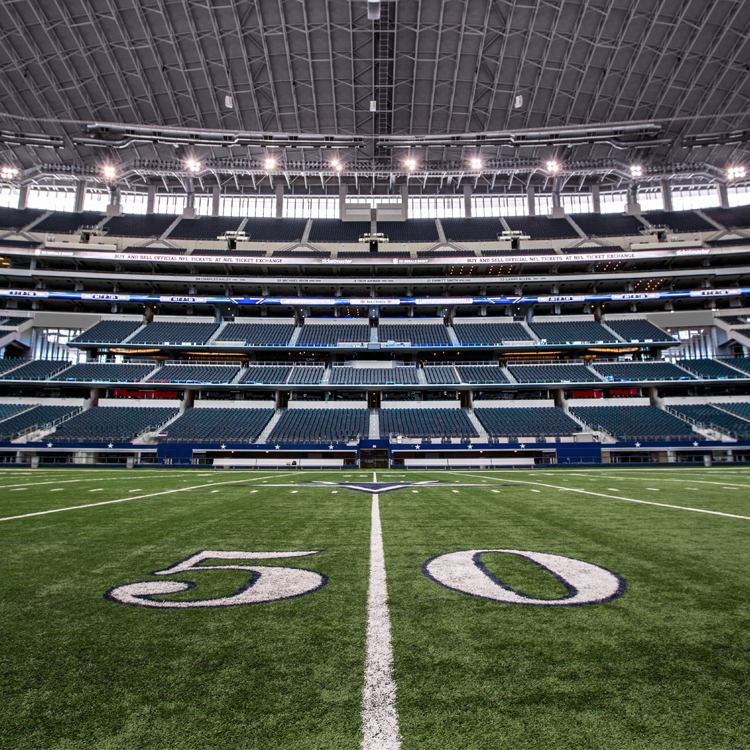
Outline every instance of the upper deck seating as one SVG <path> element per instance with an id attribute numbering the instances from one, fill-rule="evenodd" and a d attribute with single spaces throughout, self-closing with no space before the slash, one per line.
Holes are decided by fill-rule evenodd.
<path id="1" fill-rule="evenodd" d="M 341 343 L 364 343 L 370 341 L 370 328 L 368 322 L 351 324 L 338 323 L 308 323 L 303 325 L 296 343 L 298 347 L 331 347 Z"/>
<path id="2" fill-rule="evenodd" d="M 712 207 L 701 210 L 712 219 L 728 229 L 741 228 L 746 228 L 750 227 L 750 206 L 746 205 L 729 208 Z"/>
<path id="3" fill-rule="evenodd" d="M 396 435 L 413 438 L 439 438 L 448 437 L 465 438 L 478 437 L 478 432 L 467 416 L 461 409 L 455 408 L 385 408 L 380 411 L 380 436 L 384 437 Z"/>
<path id="4" fill-rule="evenodd" d="M 33 209 L 29 208 L 21 209 L 6 207 L 0 207 L 0 230 L 19 230 L 27 226 L 44 214 L 46 212 L 41 209 Z"/>
<path id="5" fill-rule="evenodd" d="M 286 346 L 293 335 L 295 327 L 293 323 L 276 323 L 265 321 L 254 323 L 228 323 L 218 336 L 216 341 L 224 341 L 241 342 L 246 345 L 255 347 L 270 346 Z"/>
<path id="6" fill-rule="evenodd" d="M 454 323 L 453 328 L 460 343 L 467 346 L 497 346 L 510 341 L 528 341 L 533 340 L 531 335 L 522 324 L 515 322 L 479 322 L 475 323 Z"/>
<path id="7" fill-rule="evenodd" d="M 356 251 L 338 251 L 337 258 L 366 258 L 370 260 L 374 263 L 388 261 L 394 258 L 410 258 L 410 253 L 405 250 L 400 251 L 396 250 L 386 250 L 378 249 L 377 253 L 368 250 Z"/>
<path id="8" fill-rule="evenodd" d="M 676 417 L 654 406 L 588 406 L 584 407 L 571 407 L 571 413 L 595 429 L 602 429 L 620 440 L 640 440 L 693 439 L 697 436 L 690 426 Z"/>
<path id="9" fill-rule="evenodd" d="M 377 222 L 377 232 L 385 235 L 391 243 L 429 243 L 438 241 L 439 237 L 435 221 L 434 219 L 412 219 L 402 222 L 395 222 L 381 221 Z"/>
<path id="10" fill-rule="evenodd" d="M 452 342 L 444 324 L 393 323 L 385 322 L 381 319 L 378 330 L 378 337 L 381 343 L 392 341 L 398 343 L 407 342 L 413 346 L 451 346 Z"/>
<path id="11" fill-rule="evenodd" d="M 417 251 L 417 258 L 445 258 L 469 256 L 474 257 L 475 253 L 471 250 L 462 250 L 454 248 L 440 247 L 440 248 L 425 250 L 421 250 Z"/>
<path id="12" fill-rule="evenodd" d="M 606 381 L 653 381 L 676 380 L 692 380 L 692 376 L 670 362 L 630 362 L 608 363 L 594 363 L 593 367 Z"/>
<path id="13" fill-rule="evenodd" d="M 263 217 L 259 218 L 248 218 L 243 230 L 249 239 L 254 242 L 271 242 L 284 243 L 301 241 L 307 224 L 307 219 L 281 218 L 283 219 Z"/>
<path id="14" fill-rule="evenodd" d="M 164 430 L 167 442 L 247 443 L 255 442 L 273 415 L 274 409 L 252 408 L 190 408 Z"/>
<path id="15" fill-rule="evenodd" d="M 699 359 L 695 360 L 678 360 L 676 364 L 703 379 L 710 379 L 747 378 L 748 374 L 738 371 L 733 368 L 727 366 L 720 361 L 709 359 Z"/>
<path id="16" fill-rule="evenodd" d="M 531 321 L 530 326 L 539 338 L 549 344 L 608 343 L 617 343 L 618 339 L 600 324 L 594 321 L 576 321 L 542 322 Z"/>
<path id="17" fill-rule="evenodd" d="M 240 380 L 241 383 L 270 384 L 274 383 L 281 384 L 286 383 L 292 369 L 292 365 L 282 366 L 264 366 L 250 365 Z"/>
<path id="18" fill-rule="evenodd" d="M 80 410 L 80 407 L 76 407 L 60 405 L 37 405 L 30 409 L 26 409 L 20 413 L 0 422 L 0 440 L 12 440 L 33 429 L 46 429 L 57 421 Z"/>
<path id="19" fill-rule="evenodd" d="M 715 404 L 716 407 L 746 420 L 750 421 L 750 403 L 740 402 L 730 402 L 726 403 L 721 403 Z"/>
<path id="20" fill-rule="evenodd" d="M 140 237 L 144 238 L 159 237 L 169 228 L 178 217 L 174 215 L 152 214 L 148 215 L 128 215 L 111 217 L 103 226 L 109 236 L 116 237 Z"/>
<path id="21" fill-rule="evenodd" d="M 726 358 L 721 361 L 725 364 L 729 365 L 742 371 L 750 374 L 750 358 L 746 357 L 736 357 L 734 358 Z"/>
<path id="22" fill-rule="evenodd" d="M 0 239 L 0 248 L 2 248 L 4 254 L 11 254 L 12 249 L 32 249 L 37 247 L 41 244 L 38 242 L 28 240 Z"/>
<path id="23" fill-rule="evenodd" d="M 456 370 L 459 376 L 464 383 L 473 384 L 488 384 L 507 383 L 508 380 L 504 373 L 498 365 L 477 365 L 475 366 L 456 366 Z"/>
<path id="24" fill-rule="evenodd" d="M 0 320 L 0 327 L 7 328 L 15 328 L 25 323 L 30 319 L 26 317 L 7 317 L 3 316 Z"/>
<path id="25" fill-rule="evenodd" d="M 590 237 L 629 236 L 638 236 L 645 225 L 634 216 L 621 214 L 610 214 L 580 213 L 573 217 L 576 224 Z"/>
<path id="26" fill-rule="evenodd" d="M 371 223 L 362 221 L 346 222 L 335 219 L 314 219 L 312 223 L 309 239 L 310 243 L 358 243 L 360 236 L 371 233 Z"/>
<path id="27" fill-rule="evenodd" d="M 34 408 L 35 404 L 12 404 L 4 403 L 0 405 L 0 421 L 8 419 L 22 412 L 28 411 L 30 409 Z"/>
<path id="28" fill-rule="evenodd" d="M 139 364 L 89 363 L 75 364 L 62 373 L 51 378 L 51 380 L 93 382 L 109 382 L 113 383 L 122 382 L 137 382 L 145 377 L 155 368 L 155 364 Z"/>
<path id="29" fill-rule="evenodd" d="M 58 212 L 53 212 L 34 226 L 33 230 L 36 232 L 67 234 L 74 234 L 78 232 L 82 226 L 89 227 L 97 225 L 104 217 L 103 213 L 92 211 L 85 211 L 80 213 Z"/>
<path id="30" fill-rule="evenodd" d="M 712 428 L 734 436 L 739 439 L 750 439 L 750 422 L 710 404 L 694 404 L 686 405 L 670 404 L 668 409 L 704 428 Z"/>
<path id="31" fill-rule="evenodd" d="M 570 435 L 581 432 L 581 427 L 559 408 L 551 407 L 490 407 L 488 408 L 475 408 L 474 413 L 485 428 L 488 434 L 493 437 L 522 437 L 561 436 Z"/>
<path id="32" fill-rule="evenodd" d="M 442 366 L 428 366 L 423 369 L 427 383 L 432 384 L 460 384 L 461 381 L 455 368 L 452 366 L 440 365 Z"/>
<path id="33" fill-rule="evenodd" d="M 699 215 L 693 211 L 671 211 L 673 212 L 655 210 L 655 211 L 643 212 L 642 216 L 651 224 L 657 226 L 666 226 L 676 233 L 709 232 L 715 232 L 716 228 Z"/>
<path id="34" fill-rule="evenodd" d="M 674 338 L 664 331 L 648 321 L 644 319 L 629 319 L 613 320 L 607 319 L 605 322 L 607 326 L 613 330 L 626 341 L 634 343 L 665 342 L 675 342 Z"/>
<path id="35" fill-rule="evenodd" d="M 533 240 L 562 239 L 572 239 L 579 238 L 579 235 L 565 218 L 549 218 L 545 216 L 509 216 L 504 219 L 512 231 L 520 231 L 527 235 Z"/>
<path id="36" fill-rule="evenodd" d="M 325 370 L 324 366 L 295 365 L 289 378 L 288 384 L 318 384 L 322 380 Z"/>
<path id="37" fill-rule="evenodd" d="M 344 408 L 297 408 L 286 410 L 272 430 L 268 439 L 269 443 L 290 444 L 308 444 L 313 443 L 348 442 L 365 438 L 369 435 L 369 417 L 368 410 L 363 408 L 348 409 Z"/>
<path id="38" fill-rule="evenodd" d="M 228 365 L 204 365 L 166 365 L 148 378 L 148 382 L 175 383 L 229 383 L 239 374 L 241 367 Z"/>
<path id="39" fill-rule="evenodd" d="M 143 324 L 142 321 L 114 320 L 104 320 L 96 324 L 73 339 L 73 343 L 120 343 L 137 330 Z"/>
<path id="40" fill-rule="evenodd" d="M 211 337 L 219 327 L 219 323 L 188 323 L 166 322 L 152 322 L 147 325 L 127 343 L 132 344 L 162 345 L 169 344 L 178 345 L 182 344 L 201 345 L 206 344 Z"/>
<path id="41" fill-rule="evenodd" d="M 419 384 L 417 367 L 376 368 L 365 368 L 342 366 L 332 367 L 329 381 L 332 385 L 337 384 L 372 384 L 377 385 L 400 384 Z"/>
<path id="42" fill-rule="evenodd" d="M 65 442 L 106 442 L 110 441 L 129 442 L 142 433 L 155 430 L 177 414 L 178 409 L 167 407 L 103 407 L 97 406 L 81 412 L 62 424 L 48 439 L 54 443 Z"/>
<path id="43" fill-rule="evenodd" d="M 227 231 L 236 231 L 244 219 L 237 217 L 211 217 L 188 219 L 183 218 L 169 234 L 169 240 L 216 240 Z"/>
<path id="44" fill-rule="evenodd" d="M 5 380 L 45 380 L 67 368 L 72 364 L 68 361 L 56 360 L 37 360 L 28 362 L 22 366 L 9 372 L 7 371 L 0 375 L 0 379 Z"/>
<path id="45" fill-rule="evenodd" d="M 330 252 L 331 251 L 305 248 L 295 248 L 291 249 L 287 249 L 277 250 L 273 252 L 273 257 L 281 257 L 302 259 L 307 258 L 330 258 Z"/>
<path id="46" fill-rule="evenodd" d="M 577 382 L 600 382 L 598 378 L 583 365 L 573 365 L 551 364 L 549 365 L 512 365 L 508 367 L 509 372 L 519 383 L 554 383 Z"/>
<path id="47" fill-rule="evenodd" d="M 15 358 L 2 358 L 0 361 L 0 373 L 4 373 L 10 370 L 20 366 L 24 364 L 26 360 Z"/>
<path id="48" fill-rule="evenodd" d="M 444 218 L 440 220 L 447 241 L 462 242 L 480 242 L 484 241 L 497 242 L 499 234 L 505 229 L 498 218 Z"/>

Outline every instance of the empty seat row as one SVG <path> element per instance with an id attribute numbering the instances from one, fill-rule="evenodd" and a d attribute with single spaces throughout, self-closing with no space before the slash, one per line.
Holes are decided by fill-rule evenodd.
<path id="1" fill-rule="evenodd" d="M 166 365 L 149 378 L 149 382 L 176 383 L 230 383 L 240 372 L 240 366 L 224 365 Z"/>
<path id="2" fill-rule="evenodd" d="M 516 381 L 520 383 L 554 383 L 577 382 L 601 382 L 585 365 L 558 365 L 512 365 L 507 368 Z"/>
<path id="3" fill-rule="evenodd" d="M 0 422 L 0 440 L 12 440 L 33 429 L 44 429 L 50 426 L 55 422 L 79 411 L 80 407 L 76 407 L 57 405 L 39 405 L 29 409 L 27 408 L 23 411 Z"/>
<path id="4" fill-rule="evenodd" d="M 399 436 L 418 438 L 435 438 L 450 437 L 463 438 L 478 437 L 478 432 L 467 416 L 461 409 L 453 408 L 387 408 L 380 411 L 380 437 Z"/>
<path id="5" fill-rule="evenodd" d="M 349 324 L 340 323 L 320 324 L 306 324 L 302 326 L 296 344 L 300 347 L 325 346 L 335 346 L 340 343 L 365 343 L 370 341 L 370 329 L 369 324 L 364 322 Z"/>
<path id="6" fill-rule="evenodd" d="M 702 427 L 712 428 L 731 435 L 739 439 L 750 439 L 750 422 L 734 414 L 729 413 L 718 406 L 707 404 L 689 404 L 687 405 L 669 405 L 669 410 Z"/>
<path id="7" fill-rule="evenodd" d="M 294 323 L 270 323 L 265 321 L 261 323 L 228 323 L 218 336 L 216 341 L 226 341 L 239 342 L 251 346 L 284 346 L 288 344 L 294 332 Z"/>
<path id="8" fill-rule="evenodd" d="M 160 321 L 149 323 L 127 343 L 132 344 L 161 345 L 166 344 L 179 345 L 183 344 L 200 345 L 206 344 L 219 327 L 219 323 L 188 323 Z"/>
<path id="9" fill-rule="evenodd" d="M 329 383 L 334 384 L 370 384 L 377 385 L 400 384 L 419 384 L 418 369 L 413 367 L 379 368 L 361 368 L 342 366 L 332 368 Z"/>
<path id="10" fill-rule="evenodd" d="M 685 439 L 697 437 L 688 424 L 673 415 L 653 406 L 643 406 L 596 406 L 572 407 L 570 412 L 594 429 L 601 429 L 621 440 L 664 440 L 674 438 Z"/>
<path id="11" fill-rule="evenodd" d="M 91 328 L 78 335 L 73 341 L 76 343 L 120 343 L 133 334 L 136 330 L 142 326 L 142 321 L 120 320 L 104 320 L 96 324 Z"/>
<path id="12" fill-rule="evenodd" d="M 188 410 L 166 428 L 163 434 L 169 442 L 214 442 L 251 443 L 256 441 L 264 428 L 273 416 L 273 409 L 241 408 L 193 408 Z"/>
<path id="13" fill-rule="evenodd" d="M 121 364 L 99 363 L 85 363 L 75 365 L 67 369 L 60 374 L 53 376 L 52 380 L 94 382 L 115 382 L 132 383 L 144 379 L 154 368 L 155 364 Z"/>
<path id="14" fill-rule="evenodd" d="M 298 444 L 310 443 L 349 442 L 367 437 L 369 430 L 368 413 L 367 409 L 352 409 L 301 408 L 285 410 L 269 436 L 269 443 Z"/>
<path id="15" fill-rule="evenodd" d="M 592 366 L 606 381 L 656 381 L 679 380 L 691 380 L 691 375 L 670 362 L 627 362 L 625 363 L 596 363 Z"/>
<path id="16" fill-rule="evenodd" d="M 594 321 L 567 321 L 539 322 L 531 321 L 530 326 L 541 342 L 552 344 L 603 343 L 617 343 L 619 339 L 600 324 Z"/>
<path id="17" fill-rule="evenodd" d="M 484 408 L 475 408 L 475 414 L 491 437 L 522 437 L 561 436 L 570 435 L 581 431 L 581 427 L 559 408 L 551 407 L 486 407 Z"/>
<path id="18" fill-rule="evenodd" d="M 631 319 L 611 320 L 607 319 L 605 324 L 617 333 L 620 337 L 629 342 L 636 343 L 665 342 L 671 342 L 676 340 L 664 331 L 648 321 L 644 319 Z"/>
<path id="19" fill-rule="evenodd" d="M 392 342 L 401 343 L 406 342 L 413 346 L 450 346 L 452 343 L 445 324 L 429 324 L 385 323 L 381 321 L 378 330 L 378 337 L 381 342 Z"/>
<path id="20" fill-rule="evenodd" d="M 473 346 L 498 346 L 506 342 L 528 341 L 533 340 L 531 335 L 521 323 L 513 322 L 479 322 L 477 323 L 455 323 L 453 327 L 457 338 L 462 345 Z"/>
<path id="21" fill-rule="evenodd" d="M 177 410 L 169 407 L 104 407 L 98 406 L 81 412 L 61 424 L 49 438 L 52 442 L 130 442 L 144 432 L 154 431 L 177 414 Z"/>

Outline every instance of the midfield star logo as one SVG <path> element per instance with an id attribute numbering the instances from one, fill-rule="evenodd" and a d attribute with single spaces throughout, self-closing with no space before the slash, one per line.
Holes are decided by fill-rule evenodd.
<path id="1" fill-rule="evenodd" d="M 432 486 L 436 486 L 442 482 L 436 480 L 431 481 L 390 483 L 379 482 L 365 483 L 342 483 L 317 481 L 310 483 L 319 486 L 339 487 L 371 494 L 380 494 L 408 488 Z"/>

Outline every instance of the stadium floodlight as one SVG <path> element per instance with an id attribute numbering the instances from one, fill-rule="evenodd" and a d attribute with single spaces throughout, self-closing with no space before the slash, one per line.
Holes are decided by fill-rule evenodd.
<path id="1" fill-rule="evenodd" d="M 273 158 L 267 158 L 265 161 L 264 165 L 266 170 L 274 170 L 276 167 L 277 163 L 275 159 Z"/>
<path id="2" fill-rule="evenodd" d="M 643 170 L 642 166 L 638 165 L 631 165 L 630 169 L 630 173 L 631 177 L 639 177 L 643 176 Z"/>
<path id="3" fill-rule="evenodd" d="M 344 168 L 343 164 L 337 159 L 335 159 L 331 161 L 331 165 L 334 170 L 338 172 L 342 172 Z"/>
<path id="4" fill-rule="evenodd" d="M 404 166 L 407 170 L 412 171 L 416 168 L 417 162 L 416 164 L 416 160 L 409 158 L 404 161 Z"/>
<path id="5" fill-rule="evenodd" d="M 201 167 L 201 163 L 193 159 L 188 159 L 185 165 L 187 170 L 191 172 L 196 173 L 200 171 Z"/>
<path id="6" fill-rule="evenodd" d="M 732 180 L 744 178 L 746 175 L 746 168 L 742 166 L 737 167 L 731 167 L 727 169 L 727 179 Z"/>
<path id="7" fill-rule="evenodd" d="M 470 160 L 471 168 L 477 170 L 478 170 L 482 168 L 483 164 L 482 165 L 482 160 L 479 158 L 473 158 Z"/>
<path id="8" fill-rule="evenodd" d="M 4 179 L 13 179 L 17 177 L 19 173 L 19 169 L 12 167 L 6 167 L 2 167 L 0 171 L 0 176 Z"/>
<path id="9" fill-rule="evenodd" d="M 113 165 L 105 165 L 102 170 L 104 177 L 109 180 L 114 179 L 116 175 L 116 171 Z"/>
<path id="10" fill-rule="evenodd" d="M 551 160 L 546 163 L 546 168 L 548 173 L 554 174 L 560 171 L 560 166 L 558 162 Z"/>

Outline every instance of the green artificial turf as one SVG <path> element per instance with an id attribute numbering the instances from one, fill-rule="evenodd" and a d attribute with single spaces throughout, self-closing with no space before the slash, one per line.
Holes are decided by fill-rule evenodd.
<path id="1" fill-rule="evenodd" d="M 373 472 L 279 472 L 47 469 L 0 472 L 0 518 L 122 499 L 115 503 L 0 522 L 3 574 L 0 581 L 0 747 L 77 749 L 186 748 L 359 748 L 370 546 L 371 494 L 310 482 L 372 482 Z M 733 469 L 610 469 L 438 472 L 377 471 L 378 482 L 440 482 L 380 494 L 400 727 L 404 749 L 565 748 L 745 748 L 750 744 L 750 520 L 630 502 L 626 498 L 750 517 L 750 471 Z M 248 551 L 324 550 L 315 556 L 245 563 L 306 569 L 328 575 L 326 587 L 295 599 L 237 607 L 163 610 L 126 606 L 103 598 L 111 587 L 156 579 L 148 573 L 169 567 L 201 549 Z M 626 593 L 610 602 L 574 607 L 520 606 L 479 599 L 440 586 L 422 573 L 423 563 L 437 555 L 465 549 L 516 549 L 564 555 L 603 566 L 626 579 Z M 482 562 L 510 587 L 543 600 L 564 596 L 563 585 L 526 559 L 488 552 Z M 195 582 L 195 589 L 161 599 L 184 600 L 229 596 L 249 579 L 244 571 L 196 571 L 168 577 Z"/>

